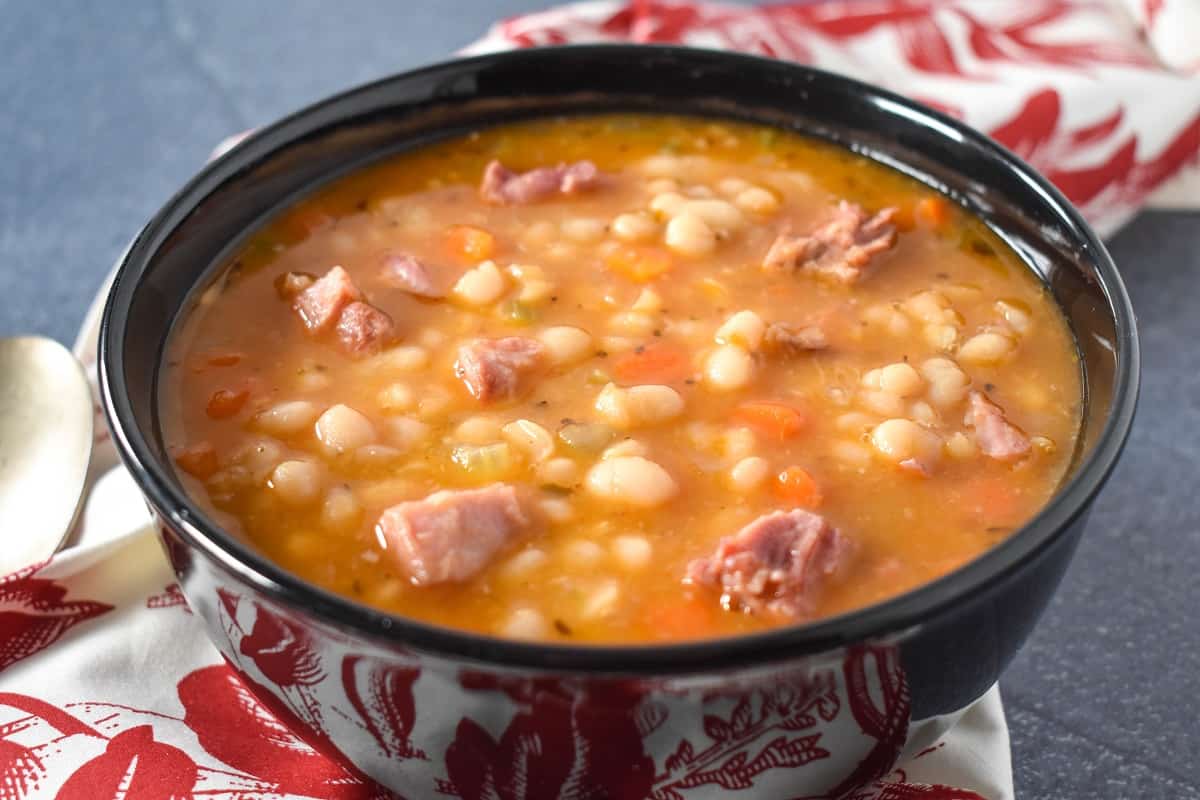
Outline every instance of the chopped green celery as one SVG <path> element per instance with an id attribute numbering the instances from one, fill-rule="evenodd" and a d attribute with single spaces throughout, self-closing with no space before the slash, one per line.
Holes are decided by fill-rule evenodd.
<path id="1" fill-rule="evenodd" d="M 453 448 L 451 456 L 452 461 L 472 478 L 482 482 L 488 482 L 505 478 L 510 474 L 514 466 L 514 460 L 508 443 L 494 443 L 486 445 L 458 445 Z"/>
<path id="2" fill-rule="evenodd" d="M 505 304 L 502 309 L 502 315 L 510 323 L 521 326 L 526 326 L 533 323 L 537 318 L 537 313 L 535 309 L 528 305 L 519 301 L 514 300 Z"/>
<path id="3" fill-rule="evenodd" d="M 580 453 L 593 454 L 599 453 L 611 442 L 615 435 L 614 430 L 606 425 L 596 423 L 568 422 L 561 427 L 558 432 L 559 439 L 569 448 Z"/>

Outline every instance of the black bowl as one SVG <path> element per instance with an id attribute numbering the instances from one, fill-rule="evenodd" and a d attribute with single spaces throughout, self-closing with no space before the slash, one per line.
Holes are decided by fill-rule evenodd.
<path id="1" fill-rule="evenodd" d="M 520 51 L 459 60 L 388 78 L 319 103 L 253 135 L 203 169 L 142 230 L 121 265 L 104 313 L 100 338 L 100 383 L 115 442 L 157 516 L 168 555 L 191 607 L 205 619 L 213 640 L 257 696 L 314 745 L 409 797 L 432 796 L 436 788 L 475 798 L 485 782 L 512 779 L 513 759 L 525 759 L 545 797 L 570 779 L 597 787 L 596 797 L 699 796 L 736 772 L 759 797 L 827 792 L 886 772 L 917 731 L 908 724 L 962 709 L 994 684 L 1045 608 L 1076 546 L 1088 510 L 1119 456 L 1133 419 L 1140 366 L 1134 318 L 1122 281 L 1101 242 L 1066 200 L 1030 167 L 983 135 L 937 112 L 875 87 L 793 64 L 725 53 L 664 47 L 591 46 Z M 894 167 L 945 193 L 980 216 L 1013 247 L 1052 290 L 1075 332 L 1085 372 L 1084 428 L 1072 476 L 1034 520 L 977 560 L 928 585 L 880 604 L 820 622 L 742 637 L 677 645 L 589 647 L 504 641 L 388 615 L 318 589 L 275 565 L 209 520 L 176 480 L 160 434 L 156 392 L 163 347 L 172 326 L 234 239 L 313 186 L 386 154 L 485 126 L 531 116 L 608 110 L 688 113 L 751 120 L 822 137 Z"/>

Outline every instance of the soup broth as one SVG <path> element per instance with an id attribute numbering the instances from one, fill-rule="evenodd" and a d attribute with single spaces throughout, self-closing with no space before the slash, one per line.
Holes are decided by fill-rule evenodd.
<path id="1" fill-rule="evenodd" d="M 1019 258 L 969 212 L 903 175 L 836 146 L 770 127 L 674 116 L 608 115 L 543 120 L 500 126 L 391 157 L 323 187 L 253 232 L 199 298 L 169 340 L 160 393 L 165 438 L 190 492 L 222 524 L 282 566 L 316 584 L 388 612 L 500 636 L 574 642 L 656 642 L 738 634 L 825 617 L 886 599 L 945 574 L 980 555 L 1032 517 L 1056 491 L 1072 460 L 1080 419 L 1080 368 L 1072 336 L 1052 297 Z"/>

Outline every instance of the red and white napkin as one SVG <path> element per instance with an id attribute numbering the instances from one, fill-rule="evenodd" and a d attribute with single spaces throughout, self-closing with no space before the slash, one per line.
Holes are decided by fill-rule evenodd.
<path id="1" fill-rule="evenodd" d="M 1200 206 L 1200 0 L 870 0 L 784 4 L 757 8 L 698 3 L 597 0 L 503 21 L 467 52 L 583 41 L 671 42 L 755 52 L 809 63 L 884 85 L 941 108 L 990 133 L 1049 175 L 1105 234 L 1156 197 L 1179 206 Z M 271 797 L 368 798 L 386 796 L 298 741 L 238 683 L 185 605 L 156 541 L 138 490 L 117 459 L 100 416 L 87 505 L 70 546 L 49 562 L 0 578 L 0 800 L 61 797 L 70 800 L 122 797 L 138 800 L 209 796 L 228 800 Z M 1007 726 L 996 687 L 963 713 L 913 725 L 908 748 L 892 776 L 854 795 L 859 800 L 912 797 L 1005 800 L 1013 797 Z M 93 374 L 102 291 L 84 323 L 75 350 Z"/>

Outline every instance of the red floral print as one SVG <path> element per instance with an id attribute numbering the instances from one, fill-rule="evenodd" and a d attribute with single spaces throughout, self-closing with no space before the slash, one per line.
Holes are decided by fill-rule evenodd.
<path id="1" fill-rule="evenodd" d="M 0 580 L 0 671 L 54 643 L 71 627 L 96 617 L 112 609 L 110 605 L 98 602 L 75 600 L 66 602 L 67 589 L 49 579 L 35 577 L 46 564 L 42 563 L 10 574 Z"/>

